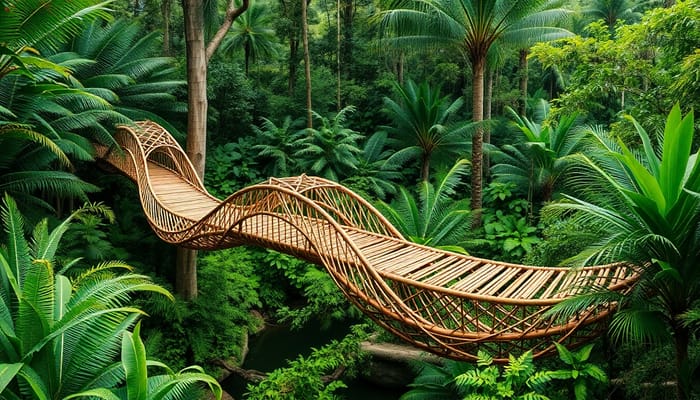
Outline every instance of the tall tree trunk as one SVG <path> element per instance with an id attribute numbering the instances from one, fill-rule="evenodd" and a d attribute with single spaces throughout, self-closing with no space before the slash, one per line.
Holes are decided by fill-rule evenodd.
<path id="1" fill-rule="evenodd" d="M 472 228 L 477 228 L 481 226 L 482 222 L 482 212 L 483 160 L 483 140 L 484 128 L 482 123 L 483 119 L 484 101 L 484 73 L 486 56 L 478 57 L 473 60 L 473 84 L 472 101 L 473 99 L 472 117 L 477 126 L 472 138 L 472 155 L 471 166 L 472 170 L 471 181 L 471 192 Z"/>
<path id="2" fill-rule="evenodd" d="M 423 153 L 421 163 L 421 177 L 422 181 L 428 182 L 429 180 L 430 168 L 430 162 L 431 154 L 429 153 Z"/>
<path id="3" fill-rule="evenodd" d="M 289 97 L 293 97 L 296 90 L 296 84 L 297 72 L 299 61 L 299 54 L 300 30 L 299 26 L 300 18 L 300 0 L 280 0 L 280 13 L 282 17 L 288 21 L 288 28 L 283 32 L 287 35 L 289 42 L 288 75 L 288 93 Z"/>
<path id="4" fill-rule="evenodd" d="M 223 22 L 208 45 L 205 43 L 204 30 L 203 0 L 182 0 L 185 25 L 185 30 L 187 65 L 188 99 L 188 119 L 186 153 L 200 179 L 204 177 L 206 153 L 207 117 L 207 64 L 236 17 L 241 14 L 248 8 L 249 0 L 243 0 L 242 5 L 236 9 L 234 0 L 230 0 L 227 9 Z M 197 270 L 196 265 L 197 251 L 181 248 L 177 250 L 176 269 L 176 292 L 187 300 L 195 299 L 197 295 Z"/>
<path id="5" fill-rule="evenodd" d="M 522 116 L 526 116 L 527 109 L 528 89 L 528 81 L 529 77 L 528 64 L 528 59 L 529 49 L 521 49 L 519 52 L 519 71 L 520 85 L 519 83 L 521 100 L 520 102 L 519 113 Z"/>
<path id="6" fill-rule="evenodd" d="M 342 38 L 341 23 L 341 7 L 340 0 L 337 0 L 336 5 L 336 12 L 337 44 L 336 51 L 337 71 L 336 104 L 338 113 L 342 109 L 341 100 L 341 77 L 342 79 L 341 70 L 341 42 Z"/>
<path id="7" fill-rule="evenodd" d="M 288 71 L 288 96 L 293 97 L 295 92 L 296 86 L 296 80 L 298 60 L 298 41 L 294 38 L 290 37 L 290 49 Z"/>
<path id="8" fill-rule="evenodd" d="M 248 77 L 249 75 L 249 64 L 251 56 L 251 46 L 249 41 L 246 41 L 244 45 L 244 58 L 245 76 Z"/>
<path id="9" fill-rule="evenodd" d="M 680 322 L 675 322 L 673 328 L 674 340 L 676 356 L 677 390 L 677 400 L 686 400 L 690 398 L 690 394 L 688 390 L 692 382 L 691 369 L 689 362 L 688 349 L 690 338 L 690 333 L 688 329 L 682 326 Z M 674 321 L 678 321 L 678 315 L 675 315 Z"/>
<path id="10" fill-rule="evenodd" d="M 353 36 L 354 4 L 354 0 L 341 0 L 342 22 L 343 27 L 342 34 L 343 34 L 341 51 L 342 53 L 342 62 L 345 67 L 346 65 L 345 73 L 349 80 L 353 76 L 353 49 L 354 45 L 353 40 Z"/>
<path id="11" fill-rule="evenodd" d="M 488 68 L 486 75 L 486 81 L 484 99 L 484 119 L 488 121 L 492 116 L 492 100 L 494 80 L 494 73 L 493 68 Z M 490 158 L 487 152 L 483 157 L 483 164 L 484 174 L 486 177 L 490 177 Z M 489 144 L 491 140 L 491 124 L 489 123 L 484 129 L 483 143 Z"/>
<path id="12" fill-rule="evenodd" d="M 304 58 L 304 64 L 306 87 L 306 97 L 307 119 L 307 128 L 313 128 L 312 111 L 311 86 L 310 58 L 308 38 L 308 28 L 307 11 L 308 5 L 307 0 L 301 0 L 301 9 L 302 35 L 302 39 Z"/>
<path id="13" fill-rule="evenodd" d="M 170 37 L 170 28 L 171 6 L 171 0 L 162 0 L 161 6 L 161 10 L 163 21 L 163 45 L 162 50 L 164 56 L 171 56 Z"/>
<path id="14" fill-rule="evenodd" d="M 204 36 L 203 0 L 182 0 L 184 13 L 187 63 L 188 99 L 188 122 L 186 152 L 199 177 L 203 178 L 204 173 L 206 149 L 206 130 L 207 102 L 206 81 L 207 67 Z M 176 292 L 189 301 L 197 297 L 196 251 L 181 248 L 177 250 L 176 269 Z"/>

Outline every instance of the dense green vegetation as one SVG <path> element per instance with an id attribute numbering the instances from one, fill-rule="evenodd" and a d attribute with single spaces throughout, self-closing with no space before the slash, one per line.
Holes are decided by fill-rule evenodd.
<path id="1" fill-rule="evenodd" d="M 682 400 L 700 396 L 697 330 L 700 317 L 700 181 L 694 111 L 700 106 L 700 1 L 567 0 L 443 0 L 296 2 L 285 0 L 232 1 L 225 16 L 223 3 L 172 0 L 104 3 L 92 0 L 0 0 L 0 190 L 4 197 L 0 254 L 0 398 L 150 398 L 171 391 L 174 398 L 191 395 L 183 388 L 220 388 L 208 374 L 219 375 L 222 362 L 240 361 L 246 337 L 266 320 L 301 326 L 316 318 L 323 324 L 365 322 L 320 268 L 269 250 L 238 248 L 198 255 L 196 297 L 183 290 L 173 298 L 167 290 L 181 284 L 182 271 L 173 267 L 181 254 L 154 238 L 141 212 L 134 187 L 123 178 L 95 169 L 92 143 L 111 144 L 114 125 L 147 118 L 165 125 L 203 165 L 205 185 L 219 198 L 270 176 L 313 174 L 341 182 L 373 202 L 410 241 L 494 259 L 545 265 L 579 265 L 626 260 L 643 266 L 641 283 L 624 296 L 595 289 L 557 308 L 555 315 L 569 315 L 594 304 L 615 300 L 619 305 L 607 339 L 573 353 L 560 348 L 560 360 L 543 365 L 519 353 L 504 370 L 491 365 L 485 353 L 477 366 L 446 362 L 441 366 L 424 366 L 405 398 L 425 398 L 437 389 L 448 398 L 601 398 L 606 376 L 623 382 L 625 399 L 675 395 Z M 364 358 L 356 352 L 363 335 L 356 334 L 297 360 L 251 389 L 249 398 L 337 398 L 344 383 L 326 376 L 341 367 L 357 371 Z M 193 32 L 202 33 L 201 55 L 207 74 L 195 74 Z M 220 45 L 210 45 L 223 25 Z M 204 87 L 206 100 L 193 95 Z"/>

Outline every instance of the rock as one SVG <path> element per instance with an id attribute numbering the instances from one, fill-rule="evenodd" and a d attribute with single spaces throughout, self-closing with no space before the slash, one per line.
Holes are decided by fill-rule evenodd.
<path id="1" fill-rule="evenodd" d="M 362 342 L 361 349 L 371 355 L 367 373 L 363 374 L 362 378 L 379 386 L 394 388 L 403 388 L 413 381 L 415 374 L 411 365 L 419 361 L 425 361 L 438 364 L 442 362 L 441 358 L 411 346 L 389 343 Z"/>

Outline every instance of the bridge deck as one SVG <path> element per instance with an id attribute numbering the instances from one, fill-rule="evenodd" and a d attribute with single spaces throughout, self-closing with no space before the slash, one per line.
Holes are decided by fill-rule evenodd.
<path id="1" fill-rule="evenodd" d="M 307 176 L 276 179 L 244 189 L 223 200 L 218 200 L 207 193 L 181 148 L 164 129 L 151 122 L 143 122 L 134 127 L 121 127 L 115 136 L 127 157 L 101 149 L 99 155 L 137 182 L 145 212 L 154 230 L 163 240 L 184 246 L 211 250 L 245 244 L 252 244 L 276 249 L 324 266 L 346 296 L 377 323 L 403 339 L 419 347 L 452 358 L 475 359 L 477 350 L 483 347 L 500 361 L 506 361 L 508 354 L 533 349 L 535 356 L 553 352 L 552 341 L 574 346 L 593 338 L 605 327 L 605 321 L 614 304 L 600 304 L 569 320 L 559 321 L 545 315 L 546 311 L 561 300 L 581 292 L 585 284 L 620 291 L 628 290 L 637 278 L 634 267 L 625 263 L 575 269 L 527 266 L 475 258 L 408 242 L 365 200 L 334 182 Z"/>

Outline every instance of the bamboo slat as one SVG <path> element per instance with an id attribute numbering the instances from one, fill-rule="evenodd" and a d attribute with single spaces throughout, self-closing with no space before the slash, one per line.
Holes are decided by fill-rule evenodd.
<path id="1" fill-rule="evenodd" d="M 212 250 L 246 244 L 266 246 L 324 266 L 344 294 L 367 315 L 389 331 L 420 348 L 451 358 L 474 360 L 479 349 L 484 348 L 499 362 L 507 361 L 508 353 L 532 349 L 535 356 L 553 353 L 553 341 L 573 347 L 591 339 L 602 330 L 611 307 L 597 307 L 586 316 L 555 324 L 551 319 L 542 317 L 545 311 L 561 300 L 579 292 L 583 281 L 614 290 L 628 291 L 638 278 L 634 266 L 623 264 L 589 267 L 579 270 L 523 266 L 479 259 L 410 243 L 368 202 L 341 185 L 318 177 L 271 178 L 267 181 L 241 190 L 222 201 L 209 194 L 182 149 L 166 130 L 149 120 L 118 128 L 115 137 L 123 152 L 97 147 L 98 155 L 136 182 L 144 211 L 155 233 L 167 242 L 191 248 Z"/>

